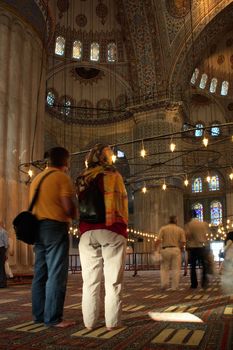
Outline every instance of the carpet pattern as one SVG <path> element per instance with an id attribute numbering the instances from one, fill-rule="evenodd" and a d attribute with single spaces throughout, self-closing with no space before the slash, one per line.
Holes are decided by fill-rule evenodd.
<path id="1" fill-rule="evenodd" d="M 222 295 L 219 276 L 213 277 L 208 288 L 204 290 L 198 288 L 194 290 L 189 290 L 189 276 L 181 276 L 180 289 L 176 291 L 160 291 L 159 271 L 139 272 L 136 277 L 132 277 L 132 272 L 126 272 L 125 277 L 124 300 L 122 319 L 123 323 L 121 328 L 110 332 L 107 331 L 104 325 L 104 315 L 103 304 L 101 308 L 100 322 L 97 329 L 89 331 L 84 328 L 82 320 L 81 307 L 82 283 L 81 274 L 70 275 L 69 279 L 64 312 L 64 319 L 72 319 L 76 321 L 76 325 L 67 329 L 48 328 L 41 324 L 34 324 L 31 320 L 31 297 L 30 284 L 18 284 L 14 281 L 9 281 L 7 289 L 0 289 L 0 350 L 11 350 L 19 349 L 24 350 L 75 350 L 79 349 L 114 350 L 136 350 L 140 349 L 147 350 L 179 350 L 183 349 L 218 350 L 233 350 L 232 330 L 233 326 L 233 295 Z M 188 312 L 201 318 L 204 323 L 180 322 L 159 322 L 151 320 L 148 315 L 148 311 L 163 312 Z"/>

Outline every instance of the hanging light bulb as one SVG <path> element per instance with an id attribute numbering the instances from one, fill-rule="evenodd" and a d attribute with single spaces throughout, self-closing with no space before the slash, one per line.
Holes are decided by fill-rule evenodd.
<path id="1" fill-rule="evenodd" d="M 203 144 L 206 148 L 208 145 L 209 140 L 208 139 L 205 135 L 202 141 Z"/>
<path id="2" fill-rule="evenodd" d="M 112 162 L 115 163 L 117 158 L 117 157 L 114 153 L 112 156 Z"/>
<path id="3" fill-rule="evenodd" d="M 206 178 L 206 181 L 209 183 L 211 179 L 210 175 L 208 174 Z"/>
<path id="4" fill-rule="evenodd" d="M 30 169 L 29 168 L 28 173 L 29 177 L 31 178 L 33 175 L 33 171 Z"/>
<path id="5" fill-rule="evenodd" d="M 165 179 L 164 182 L 162 186 L 162 189 L 165 191 L 167 187 L 166 182 L 165 184 Z"/>
<path id="6" fill-rule="evenodd" d="M 184 181 L 184 185 L 187 187 L 189 183 L 188 178 L 187 180 L 187 176 L 186 179 Z"/>
<path id="7" fill-rule="evenodd" d="M 147 191 L 147 187 L 146 189 L 145 183 L 142 189 L 142 192 L 145 194 Z"/>
<path id="8" fill-rule="evenodd" d="M 171 152 L 175 152 L 174 151 L 176 147 L 175 143 L 173 141 L 171 137 L 170 148 Z"/>
<path id="9" fill-rule="evenodd" d="M 142 142 L 142 148 L 140 152 L 141 157 L 144 158 L 146 156 L 146 152 L 144 146 L 143 139 Z"/>
<path id="10" fill-rule="evenodd" d="M 229 175 L 230 180 L 233 180 L 233 171 L 231 169 L 231 173 Z"/>
<path id="11" fill-rule="evenodd" d="M 88 162 L 89 161 L 85 160 L 85 167 L 88 168 Z"/>

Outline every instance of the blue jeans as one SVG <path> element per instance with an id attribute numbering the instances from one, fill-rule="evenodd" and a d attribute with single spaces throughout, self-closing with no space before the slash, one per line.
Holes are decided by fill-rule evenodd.
<path id="1" fill-rule="evenodd" d="M 63 317 L 63 309 L 65 297 L 68 272 L 69 246 L 68 227 L 67 223 L 65 223 L 49 220 L 40 221 L 40 226 L 34 249 L 35 251 L 35 257 L 34 276 L 32 284 L 32 311 L 35 322 L 43 322 L 47 325 L 54 325 L 61 322 Z"/>

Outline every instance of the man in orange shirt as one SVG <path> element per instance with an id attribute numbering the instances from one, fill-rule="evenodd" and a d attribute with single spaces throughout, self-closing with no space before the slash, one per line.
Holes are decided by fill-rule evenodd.
<path id="1" fill-rule="evenodd" d="M 74 325 L 74 321 L 63 321 L 63 310 L 68 273 L 68 262 L 69 246 L 68 227 L 70 219 L 75 217 L 76 211 L 72 198 L 74 193 L 72 184 L 70 179 L 67 175 L 69 154 L 67 150 L 61 147 L 54 147 L 49 152 L 49 166 L 33 180 L 30 189 L 31 200 L 39 183 L 46 174 L 50 173 L 44 180 L 40 188 L 39 196 L 33 209 L 33 212 L 39 220 L 39 229 L 34 248 L 35 252 L 35 257 L 34 276 L 32 284 L 32 311 L 35 323 L 44 323 L 48 326 L 54 326 L 63 328 Z"/>

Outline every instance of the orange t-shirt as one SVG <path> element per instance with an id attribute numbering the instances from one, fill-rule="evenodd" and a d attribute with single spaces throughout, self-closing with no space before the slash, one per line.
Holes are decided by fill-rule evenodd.
<path id="1" fill-rule="evenodd" d="M 54 172 L 50 174 L 44 179 L 39 191 L 39 196 L 33 209 L 33 213 L 36 215 L 39 220 L 49 219 L 58 221 L 63 222 L 69 222 L 70 218 L 66 214 L 61 203 L 61 197 L 73 197 L 74 193 L 74 189 L 70 178 L 62 171 L 56 168 L 50 167 L 39 174 L 36 177 L 32 182 L 30 188 L 30 203 L 40 181 L 45 174 L 50 171 L 55 170 Z"/>

